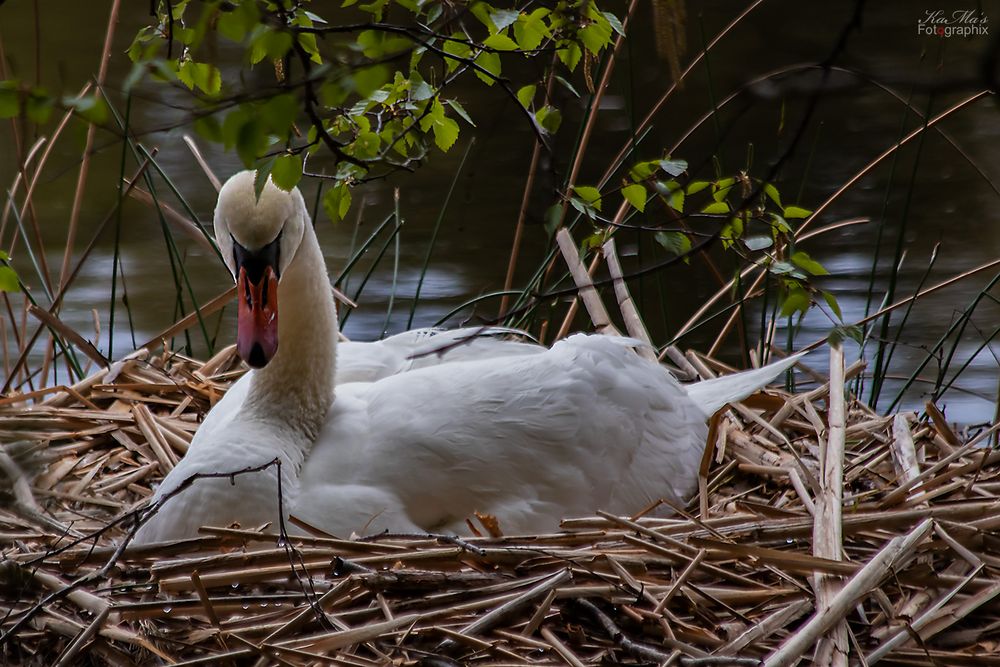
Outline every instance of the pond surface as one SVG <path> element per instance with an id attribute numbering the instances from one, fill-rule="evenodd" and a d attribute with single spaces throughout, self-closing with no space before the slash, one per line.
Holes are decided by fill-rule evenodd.
<path id="1" fill-rule="evenodd" d="M 333 274 L 339 272 L 352 252 L 393 209 L 393 189 L 399 187 L 403 219 L 397 273 L 392 245 L 373 273 L 344 327 L 348 337 L 364 340 L 407 329 L 413 296 L 434 226 L 452 181 L 457 183 L 427 270 L 412 326 L 432 325 L 466 299 L 501 289 L 531 154 L 532 134 L 502 93 L 473 85 L 457 91 L 478 127 L 464 125 L 458 144 L 447 154 L 435 153 L 419 171 L 357 188 L 349 220 L 334 226 L 321 214 L 317 227 Z M 895 290 L 896 300 L 995 258 L 1000 244 L 995 183 L 1000 177 L 1000 123 L 995 100 L 987 96 L 951 116 L 864 176 L 810 224 L 814 229 L 840 220 L 871 219 L 801 244 L 832 273 L 816 283 L 836 295 L 848 323 L 863 318 L 880 224 L 883 238 L 872 307 L 881 303 L 898 238 L 905 253 Z M 928 99 L 928 82 L 974 77 L 987 38 L 919 38 L 916 24 L 929 7 L 902 2 L 867 3 L 861 30 L 853 32 L 836 63 L 874 76 L 912 105 L 910 112 L 887 90 L 845 73 L 834 73 L 801 140 L 783 166 L 778 183 L 786 200 L 813 209 L 920 122 L 917 112 L 936 114 L 977 91 L 959 84 Z M 724 38 L 667 103 L 643 141 L 639 157 L 654 157 L 676 142 L 704 114 L 744 84 L 772 70 L 827 59 L 853 7 L 819 7 L 810 3 L 764 2 Z M 36 78 L 36 44 L 41 78 L 51 89 L 76 92 L 96 69 L 109 4 L 55 0 L 38 4 L 42 17 L 36 41 L 32 2 L 12 2 L 0 7 L 0 32 L 11 72 L 28 82 Z M 814 90 L 816 77 L 783 87 L 759 88 L 724 107 L 680 144 L 673 156 L 690 161 L 694 178 L 712 178 L 712 155 L 728 175 L 745 166 L 750 143 L 753 147 L 752 174 L 762 177 L 789 148 L 811 96 L 779 94 L 800 84 Z M 118 304 L 111 355 L 120 356 L 168 326 L 177 318 L 175 291 L 160 220 L 151 207 L 129 200 L 123 211 L 120 247 L 131 320 Z M 579 181 L 594 183 L 671 81 L 666 60 L 658 54 L 652 3 L 641 3 L 630 42 L 618 62 Z M 215 193 L 183 142 L 187 93 L 165 87 L 145 87 L 132 108 L 131 125 L 147 147 L 158 147 L 157 161 L 205 225 L 210 226 Z M 953 421 L 974 423 L 992 420 L 998 383 L 997 360 L 989 344 L 1000 313 L 992 298 L 984 300 L 961 335 L 951 373 L 972 359 L 941 403 Z M 900 384 L 996 273 L 987 271 L 919 300 L 900 331 L 901 311 L 887 335 L 900 340 L 882 397 L 893 398 Z M 667 341 L 720 284 L 700 259 L 632 283 L 656 341 Z M 59 140 L 42 175 L 34 202 L 51 272 L 58 273 L 83 142 L 83 127 L 73 122 Z M 109 302 L 114 233 L 104 234 L 67 296 L 61 319 L 93 339 L 95 310 L 101 331 L 97 347 L 108 354 Z M 525 282 L 548 248 L 541 217 L 570 166 L 566 162 L 583 104 L 564 93 L 565 119 L 554 158 L 546 158 L 536 186 L 516 284 Z M 122 148 L 114 134 L 98 132 L 76 251 L 84 247 L 115 203 Z M 743 8 L 730 2 L 687 3 L 688 61 Z M 214 256 L 181 236 L 177 240 L 197 299 L 209 299 L 229 285 L 228 275 Z M 123 51 L 144 21 L 147 3 L 124 3 L 108 76 L 112 97 L 131 66 Z M 628 271 L 657 258 L 649 237 L 623 231 L 618 238 Z M 0 126 L 0 183 L 8 189 L 15 178 L 17 149 L 8 122 Z M 800 346 L 826 335 L 832 324 L 816 309 L 806 317 L 795 339 Z M 198 140 L 212 169 L 223 178 L 240 168 L 236 157 Z M 719 327 L 716 321 L 681 339 L 681 346 L 708 350 Z M 44 305 L 45 299 L 18 242 L 14 263 Z M 210 336 L 232 341 L 232 316 L 209 319 Z M 919 409 L 929 386 L 918 381 L 907 393 L 902 405 Z M 730 277 L 735 264 L 717 248 L 711 255 L 722 276 Z M 718 354 L 735 362 L 740 356 L 738 337 L 732 334 Z M 353 296 L 372 260 L 365 258 L 345 289 Z M 1000 20 L 999 3 L 982 4 L 989 20 Z M 191 331 L 195 353 L 205 353 L 202 333 Z M 157 191 L 173 206 L 179 206 L 160 178 Z M 826 352 L 821 350 L 809 362 L 825 372 Z M 498 304 L 492 300 L 479 308 L 484 317 L 494 315 Z M 756 340 L 760 322 L 747 322 L 749 339 Z M 303 183 L 305 198 L 313 201 L 316 183 Z M 227 82 L 238 80 L 235 66 L 224 71 Z M 663 224 L 652 211 L 641 224 Z M 933 378 L 937 371 L 932 362 L 920 375 Z M 0 241 L 9 249 L 10 231 Z"/>

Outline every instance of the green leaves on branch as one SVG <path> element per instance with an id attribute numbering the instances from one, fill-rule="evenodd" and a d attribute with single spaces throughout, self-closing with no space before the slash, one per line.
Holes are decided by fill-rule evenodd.
<path id="1" fill-rule="evenodd" d="M 570 199 L 571 204 L 576 210 L 593 220 L 596 216 L 595 211 L 600 211 L 602 206 L 602 198 L 600 192 L 597 188 L 589 186 L 573 186 L 573 195 Z"/>
<path id="2" fill-rule="evenodd" d="M 433 131 L 435 144 L 444 152 L 448 151 L 455 142 L 459 133 L 458 123 L 445 115 L 445 110 L 439 99 L 434 99 L 428 112 L 420 122 L 421 129 L 425 132 L 429 130 Z"/>
<path id="3" fill-rule="evenodd" d="M 326 191 L 324 205 L 332 220 L 342 219 L 350 207 L 350 186 L 401 168 L 413 169 L 434 149 L 449 151 L 461 135 L 460 118 L 474 127 L 474 120 L 448 87 L 454 80 L 481 81 L 505 98 L 515 91 L 518 103 L 534 117 L 533 130 L 556 134 L 564 115 L 539 94 L 539 82 L 504 79 L 505 71 L 536 71 L 541 68 L 514 67 L 515 62 L 537 58 L 561 86 L 578 96 L 570 75 L 584 57 L 592 65 L 623 29 L 619 18 L 599 7 L 608 0 L 572 0 L 556 3 L 493 3 L 480 0 L 343 0 L 339 3 L 280 3 L 275 0 L 157 0 L 154 18 L 138 31 L 127 53 L 135 63 L 124 88 L 166 83 L 192 92 L 190 113 L 198 134 L 237 153 L 243 163 L 271 176 L 279 188 L 293 188 L 301 179 L 304 160 L 317 151 L 331 152 L 336 169 L 333 186 Z M 33 101 L 24 93 L 0 87 L 0 116 L 28 111 L 41 118 L 47 113 L 43 98 Z M 219 41 L 241 48 L 243 67 L 256 69 L 253 78 L 221 67 Z M 591 213 L 600 209 L 600 197 L 589 199 L 576 193 L 577 204 Z M 100 112 L 83 102 L 74 104 L 81 115 Z M 638 206 L 646 187 L 637 183 L 631 189 Z M 339 8 L 350 7 L 368 17 L 347 16 Z M 456 12 L 462 12 L 471 20 L 455 21 Z"/>

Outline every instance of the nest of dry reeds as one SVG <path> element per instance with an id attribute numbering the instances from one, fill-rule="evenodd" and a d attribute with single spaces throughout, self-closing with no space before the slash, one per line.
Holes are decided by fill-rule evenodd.
<path id="1" fill-rule="evenodd" d="M 988 434 L 955 434 L 934 409 L 925 423 L 910 416 L 881 417 L 844 394 L 845 376 L 832 364 L 834 379 L 795 395 L 773 390 L 715 416 L 698 495 L 672 519 L 605 516 L 567 519 L 558 534 L 454 538 L 427 536 L 285 539 L 272 527 L 206 527 L 201 537 L 168 545 L 121 549 L 131 518 L 163 475 L 182 455 L 201 418 L 238 372 L 231 349 L 203 364 L 180 356 L 137 354 L 70 388 L 54 388 L 29 408 L 8 398 L 0 408 L 0 436 L 7 445 L 0 458 L 9 483 L 0 516 L 3 663 L 32 665 L 202 665 L 565 664 L 786 665 L 801 660 L 842 664 L 1000 664 L 996 527 L 1000 522 L 1000 453 L 986 446 Z M 702 373 L 719 366 L 690 355 Z M 27 460 L 41 470 L 30 485 Z"/>

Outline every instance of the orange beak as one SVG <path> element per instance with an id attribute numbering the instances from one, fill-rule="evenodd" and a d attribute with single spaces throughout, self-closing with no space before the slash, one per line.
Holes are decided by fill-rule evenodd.
<path id="1" fill-rule="evenodd" d="M 276 352 L 278 346 L 277 293 L 278 279 L 272 267 L 267 265 L 261 273 L 259 281 L 255 283 L 249 278 L 245 267 L 241 266 L 237 283 L 238 315 L 237 351 L 242 359 L 253 368 L 261 368 L 269 362 Z"/>

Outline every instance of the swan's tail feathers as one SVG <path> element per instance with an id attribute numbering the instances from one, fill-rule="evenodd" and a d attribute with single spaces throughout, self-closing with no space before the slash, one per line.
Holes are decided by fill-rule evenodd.
<path id="1" fill-rule="evenodd" d="M 806 352 L 801 352 L 760 368 L 711 379 L 685 386 L 686 391 L 694 403 L 709 417 L 728 403 L 739 401 L 761 389 L 795 364 L 804 356 Z"/>

